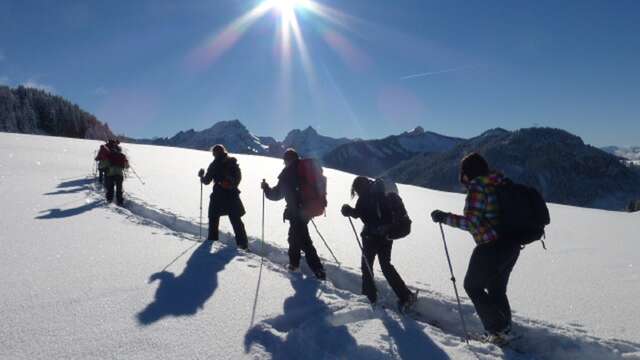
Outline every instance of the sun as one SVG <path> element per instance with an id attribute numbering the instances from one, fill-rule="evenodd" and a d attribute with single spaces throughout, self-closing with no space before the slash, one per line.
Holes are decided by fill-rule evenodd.
<path id="1" fill-rule="evenodd" d="M 280 13 L 285 14 L 291 13 L 298 9 L 304 8 L 309 6 L 310 0 L 267 0 L 271 8 L 277 9 Z"/>

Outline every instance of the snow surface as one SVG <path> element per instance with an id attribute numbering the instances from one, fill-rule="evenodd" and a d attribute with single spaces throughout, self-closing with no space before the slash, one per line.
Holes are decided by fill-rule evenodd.
<path id="1" fill-rule="evenodd" d="M 341 263 L 337 265 L 311 226 L 312 237 L 328 269 L 328 282 L 317 283 L 303 264 L 303 274 L 292 275 L 285 272 L 287 224 L 282 222 L 283 203 L 266 202 L 266 244 L 260 243 L 262 198 L 258 183 L 265 177 L 272 184 L 283 165 L 280 160 L 248 155 L 237 155 L 243 171 L 242 197 L 248 212 L 244 219 L 249 234 L 252 253 L 236 251 L 229 222 L 222 220 L 223 242 L 198 242 L 200 186 L 195 173 L 211 161 L 210 152 L 183 149 L 123 144 L 135 171 L 143 178 L 145 185 L 133 176 L 125 180 L 127 206 L 123 209 L 103 203 L 100 187 L 93 182 L 93 155 L 100 143 L 95 141 L 0 133 L 0 195 L 3 203 L 0 219 L 0 273 L 4 274 L 0 283 L 0 358 L 15 359 L 51 358 L 156 358 L 402 359 L 499 359 L 640 359 L 638 243 L 640 213 L 622 213 L 552 205 L 546 252 L 536 244 L 524 250 L 513 274 L 510 289 L 517 330 L 527 337 L 516 345 L 524 354 L 472 341 L 468 346 L 464 342 L 438 227 L 425 219 L 433 208 L 460 212 L 464 196 L 403 185 L 398 186 L 414 222 L 413 235 L 394 244 L 393 263 L 408 283 L 421 291 L 418 308 L 430 323 L 438 321 L 440 328 L 379 308 L 373 311 L 360 293 L 359 250 L 348 222 L 338 212 L 340 205 L 351 200 L 348 194 L 353 175 L 327 169 L 330 204 L 326 215 L 315 222 Z M 466 233 L 445 228 L 456 277 L 462 281 L 473 242 Z M 482 328 L 468 299 L 463 296 L 463 311 L 470 328 L 477 332 Z M 378 286 L 383 303 L 392 306 L 396 300 L 377 270 Z M 205 189 L 205 215 L 210 189 Z"/>

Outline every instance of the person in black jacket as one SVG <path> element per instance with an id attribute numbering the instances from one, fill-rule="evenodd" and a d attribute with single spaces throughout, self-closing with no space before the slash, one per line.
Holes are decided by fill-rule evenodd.
<path id="1" fill-rule="evenodd" d="M 210 199 L 208 214 L 209 218 L 209 223 L 208 240 L 214 241 L 218 239 L 219 220 L 221 216 L 228 216 L 234 230 L 237 246 L 242 249 L 248 249 L 248 243 L 247 236 L 244 224 L 240 218 L 245 215 L 245 209 L 240 198 L 240 190 L 238 189 L 241 179 L 241 171 L 236 158 L 229 156 L 224 146 L 219 144 L 212 148 L 214 160 L 209 166 L 205 175 L 204 169 L 200 169 L 198 174 L 203 184 L 207 185 L 213 182 L 213 189 Z"/>
<path id="2" fill-rule="evenodd" d="M 347 217 L 360 218 L 364 224 L 362 232 L 363 257 L 361 265 L 362 271 L 362 293 L 367 296 L 371 303 L 375 304 L 377 300 L 377 291 L 373 278 L 373 263 L 377 255 L 384 276 L 397 296 L 399 309 L 403 311 L 411 307 L 417 300 L 416 295 L 409 290 L 405 283 L 391 263 L 391 256 L 393 241 L 389 240 L 388 236 L 393 224 L 391 207 L 392 197 L 398 194 L 386 194 L 382 183 L 375 182 L 363 176 L 357 176 L 353 182 L 351 192 L 352 196 L 359 196 L 355 208 L 345 204 L 341 210 L 342 214 Z"/>
<path id="3" fill-rule="evenodd" d="M 302 207 L 299 190 L 299 181 L 297 169 L 299 160 L 299 154 L 293 149 L 287 149 L 284 154 L 283 158 L 285 163 L 285 167 L 278 177 L 278 183 L 272 189 L 264 179 L 261 185 L 266 197 L 270 200 L 277 201 L 284 198 L 286 202 L 286 207 L 282 218 L 289 221 L 290 225 L 288 235 L 289 251 L 288 249 L 289 261 L 289 271 L 295 271 L 299 269 L 302 250 L 305 254 L 306 260 L 310 268 L 318 279 L 322 280 L 326 279 L 326 273 L 311 239 L 308 228 L 308 223 L 312 220 L 302 214 Z"/>

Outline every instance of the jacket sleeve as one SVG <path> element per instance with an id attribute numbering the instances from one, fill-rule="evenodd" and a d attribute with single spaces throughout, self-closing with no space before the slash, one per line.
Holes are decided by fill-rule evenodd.
<path id="1" fill-rule="evenodd" d="M 487 196 L 482 186 L 475 185 L 470 187 L 465 202 L 464 215 L 449 214 L 445 220 L 446 224 L 453 227 L 470 232 L 478 244 L 486 243 L 494 240 L 495 236 L 490 228 L 484 224 L 484 217 L 487 207 Z"/>
<path id="2" fill-rule="evenodd" d="M 241 181 L 242 177 L 241 170 L 236 160 L 234 158 L 229 169 L 229 171 L 226 177 L 233 185 L 234 187 L 238 187 Z"/>
<path id="3" fill-rule="evenodd" d="M 473 235 L 481 225 L 483 215 L 486 208 L 486 195 L 482 189 L 478 187 L 471 187 L 466 197 L 464 211 L 464 215 L 449 214 L 446 219 L 446 223 L 447 225 L 471 232 Z"/>
<path id="4" fill-rule="evenodd" d="M 203 184 L 207 185 L 211 183 L 213 179 L 213 164 L 212 162 L 209 166 L 205 175 L 201 180 Z"/>
<path id="5" fill-rule="evenodd" d="M 355 206 L 350 214 L 351 217 L 356 218 L 361 218 L 362 214 L 363 202 L 359 197 L 357 201 Z"/>
<path id="6" fill-rule="evenodd" d="M 278 184 L 274 187 L 273 188 L 269 187 L 265 189 L 265 196 L 270 200 L 274 201 L 278 201 L 284 198 L 284 194 L 282 181 L 283 180 L 279 179 Z"/>

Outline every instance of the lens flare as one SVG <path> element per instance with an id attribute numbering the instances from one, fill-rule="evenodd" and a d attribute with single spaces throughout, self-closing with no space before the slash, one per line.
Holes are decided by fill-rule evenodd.
<path id="1" fill-rule="evenodd" d="M 311 1 L 307 0 L 266 0 L 266 3 L 271 7 L 276 9 L 282 13 L 289 13 L 296 10 L 298 8 L 307 8 L 311 6 Z"/>
<path id="2" fill-rule="evenodd" d="M 330 29 L 331 27 L 349 30 L 349 23 L 356 21 L 356 18 L 313 0 L 264 0 L 255 7 L 232 22 L 189 54 L 187 59 L 191 69 L 198 71 L 204 70 L 215 62 L 234 46 L 253 25 L 268 14 L 274 14 L 278 20 L 278 43 L 280 48 L 281 68 L 284 73 L 290 72 L 294 47 L 299 58 L 310 86 L 313 86 L 315 75 L 310 49 L 303 36 L 302 25 L 308 26 L 315 25 L 317 34 L 350 68 L 358 70 L 364 70 L 368 68 L 371 60 L 345 37 Z M 298 18 L 303 13 L 311 16 Z M 291 79 L 288 75 L 283 74 L 285 79 Z M 299 20 L 305 20 L 304 24 Z"/>

